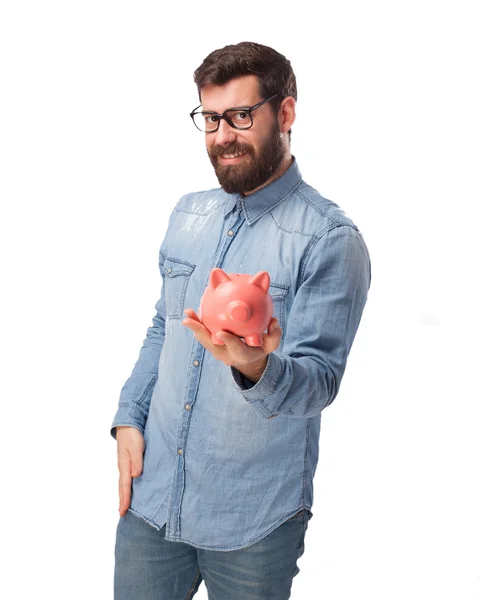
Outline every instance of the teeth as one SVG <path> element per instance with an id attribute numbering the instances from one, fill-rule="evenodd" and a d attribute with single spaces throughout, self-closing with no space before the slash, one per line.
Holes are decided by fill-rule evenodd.
<path id="1" fill-rule="evenodd" d="M 228 159 L 233 158 L 235 158 L 244 154 L 246 152 L 242 152 L 240 153 L 236 153 L 232 155 L 230 155 L 224 154 L 223 157 Z"/>

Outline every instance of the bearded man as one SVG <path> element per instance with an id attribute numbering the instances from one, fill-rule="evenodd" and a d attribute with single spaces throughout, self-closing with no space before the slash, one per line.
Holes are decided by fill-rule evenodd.
<path id="1" fill-rule="evenodd" d="M 184 194 L 173 209 L 159 253 L 159 267 L 162 280 L 161 296 L 132 373 L 123 386 L 111 429 L 118 448 L 120 510 L 115 549 L 114 600 L 183 600 L 192 598 L 204 580 L 210 600 L 285 600 L 290 598 L 293 577 L 297 574 L 313 502 L 313 481 L 318 459 L 321 413 L 337 396 L 349 353 L 365 306 L 371 277 L 369 253 L 359 229 L 340 207 L 322 196 L 303 180 L 290 146 L 297 100 L 296 81 L 290 62 L 276 50 L 260 44 L 245 42 L 212 51 L 193 74 L 201 103 L 190 115 L 196 127 L 204 133 L 207 151 L 221 188 Z M 274 313 L 260 346 L 252 346 L 225 328 L 215 342 L 195 311 L 208 284 L 211 270 L 218 267 L 229 273 L 268 272 Z"/>

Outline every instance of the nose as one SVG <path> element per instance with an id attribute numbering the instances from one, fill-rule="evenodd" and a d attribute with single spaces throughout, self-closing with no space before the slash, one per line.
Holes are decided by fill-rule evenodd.
<path id="1" fill-rule="evenodd" d="M 217 129 L 216 133 L 215 142 L 216 144 L 226 146 L 235 141 L 236 137 L 236 130 L 227 123 L 224 118 L 220 120 L 218 131 Z"/>

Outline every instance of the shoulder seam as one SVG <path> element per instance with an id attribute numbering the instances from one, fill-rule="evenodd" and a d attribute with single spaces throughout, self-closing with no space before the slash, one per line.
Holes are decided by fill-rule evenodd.
<path id="1" fill-rule="evenodd" d="M 337 224 L 342 223 L 330 215 L 326 213 L 323 209 L 315 205 L 302 193 L 300 189 L 296 189 L 297 194 L 301 197 L 301 199 L 314 209 L 315 211 L 320 213 L 320 214 L 331 222 Z"/>

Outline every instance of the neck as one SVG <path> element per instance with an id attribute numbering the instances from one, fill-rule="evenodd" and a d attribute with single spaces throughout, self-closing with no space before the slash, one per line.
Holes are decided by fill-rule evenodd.
<path id="1" fill-rule="evenodd" d="M 274 181 L 282 176 L 292 164 L 292 157 L 290 153 L 291 152 L 287 152 L 280 166 L 276 172 L 264 183 L 253 190 L 240 194 L 244 197 L 248 196 L 256 192 L 265 187 Z"/>

